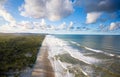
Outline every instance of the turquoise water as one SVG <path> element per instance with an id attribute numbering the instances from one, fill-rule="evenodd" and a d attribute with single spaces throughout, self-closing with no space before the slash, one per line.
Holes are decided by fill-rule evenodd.
<path id="1" fill-rule="evenodd" d="M 71 62 L 69 63 L 74 62 L 73 65 L 79 66 L 76 68 L 78 69 L 78 67 L 83 70 L 88 75 L 83 75 L 83 77 L 120 77 L 120 36 L 118 35 L 56 35 L 54 36 L 65 41 L 69 42 L 69 44 L 68 45 L 73 48 L 72 51 L 73 52 L 77 49 L 85 58 L 86 59 L 80 58 L 83 59 L 83 60 L 81 60 L 82 61 L 78 60 L 80 61 L 74 59 L 69 55 L 63 54 L 65 55 L 60 55 L 61 59 L 61 61 L 69 62 Z M 87 60 L 88 62 L 91 62 L 91 64 L 87 64 Z M 84 60 L 86 60 L 85 62 L 83 61 Z M 77 76 L 78 75 L 74 76 L 77 77 Z M 71 61 L 72 60 L 74 61 Z"/>
<path id="2" fill-rule="evenodd" d="M 71 42 L 72 41 L 77 43 L 81 45 L 82 46 L 87 47 L 98 50 L 101 50 L 105 52 L 108 52 L 120 55 L 120 35 L 56 35 L 56 37 L 63 39 L 63 40 Z"/>

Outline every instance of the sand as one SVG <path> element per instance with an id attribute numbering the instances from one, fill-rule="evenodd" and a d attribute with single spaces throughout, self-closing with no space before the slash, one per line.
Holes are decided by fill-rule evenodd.
<path id="1" fill-rule="evenodd" d="M 53 69 L 51 64 L 48 58 L 48 54 L 47 47 L 46 46 L 42 46 L 40 49 L 40 52 L 38 54 L 35 66 L 34 67 L 32 74 L 32 77 L 55 77 Z"/>

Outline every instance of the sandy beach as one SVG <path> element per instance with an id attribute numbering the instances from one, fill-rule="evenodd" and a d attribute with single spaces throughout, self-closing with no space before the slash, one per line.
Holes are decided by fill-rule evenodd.
<path id="1" fill-rule="evenodd" d="M 33 70 L 32 75 L 32 77 L 55 77 L 53 69 L 51 64 L 48 58 L 47 46 L 46 48 L 46 46 L 42 46 L 40 49 L 40 50 L 37 57 L 36 63 Z"/>

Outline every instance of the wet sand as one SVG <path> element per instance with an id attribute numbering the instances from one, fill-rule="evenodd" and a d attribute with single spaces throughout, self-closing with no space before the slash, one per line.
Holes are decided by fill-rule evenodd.
<path id="1" fill-rule="evenodd" d="M 38 54 L 37 60 L 32 73 L 32 77 L 55 77 L 53 69 L 51 64 L 48 58 L 48 54 L 47 47 L 46 46 L 42 46 L 39 53 Z"/>

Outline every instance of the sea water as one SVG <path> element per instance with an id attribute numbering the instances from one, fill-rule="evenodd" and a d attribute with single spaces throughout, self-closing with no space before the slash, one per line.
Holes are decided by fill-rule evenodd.
<path id="1" fill-rule="evenodd" d="M 66 77 L 120 77 L 120 36 L 118 35 L 50 35 L 46 36 L 46 41 L 48 45 L 49 49 L 49 59 L 50 59 L 55 71 L 57 72 L 56 77 L 61 77 L 59 76 Z M 53 58 L 54 60 L 51 59 Z"/>

